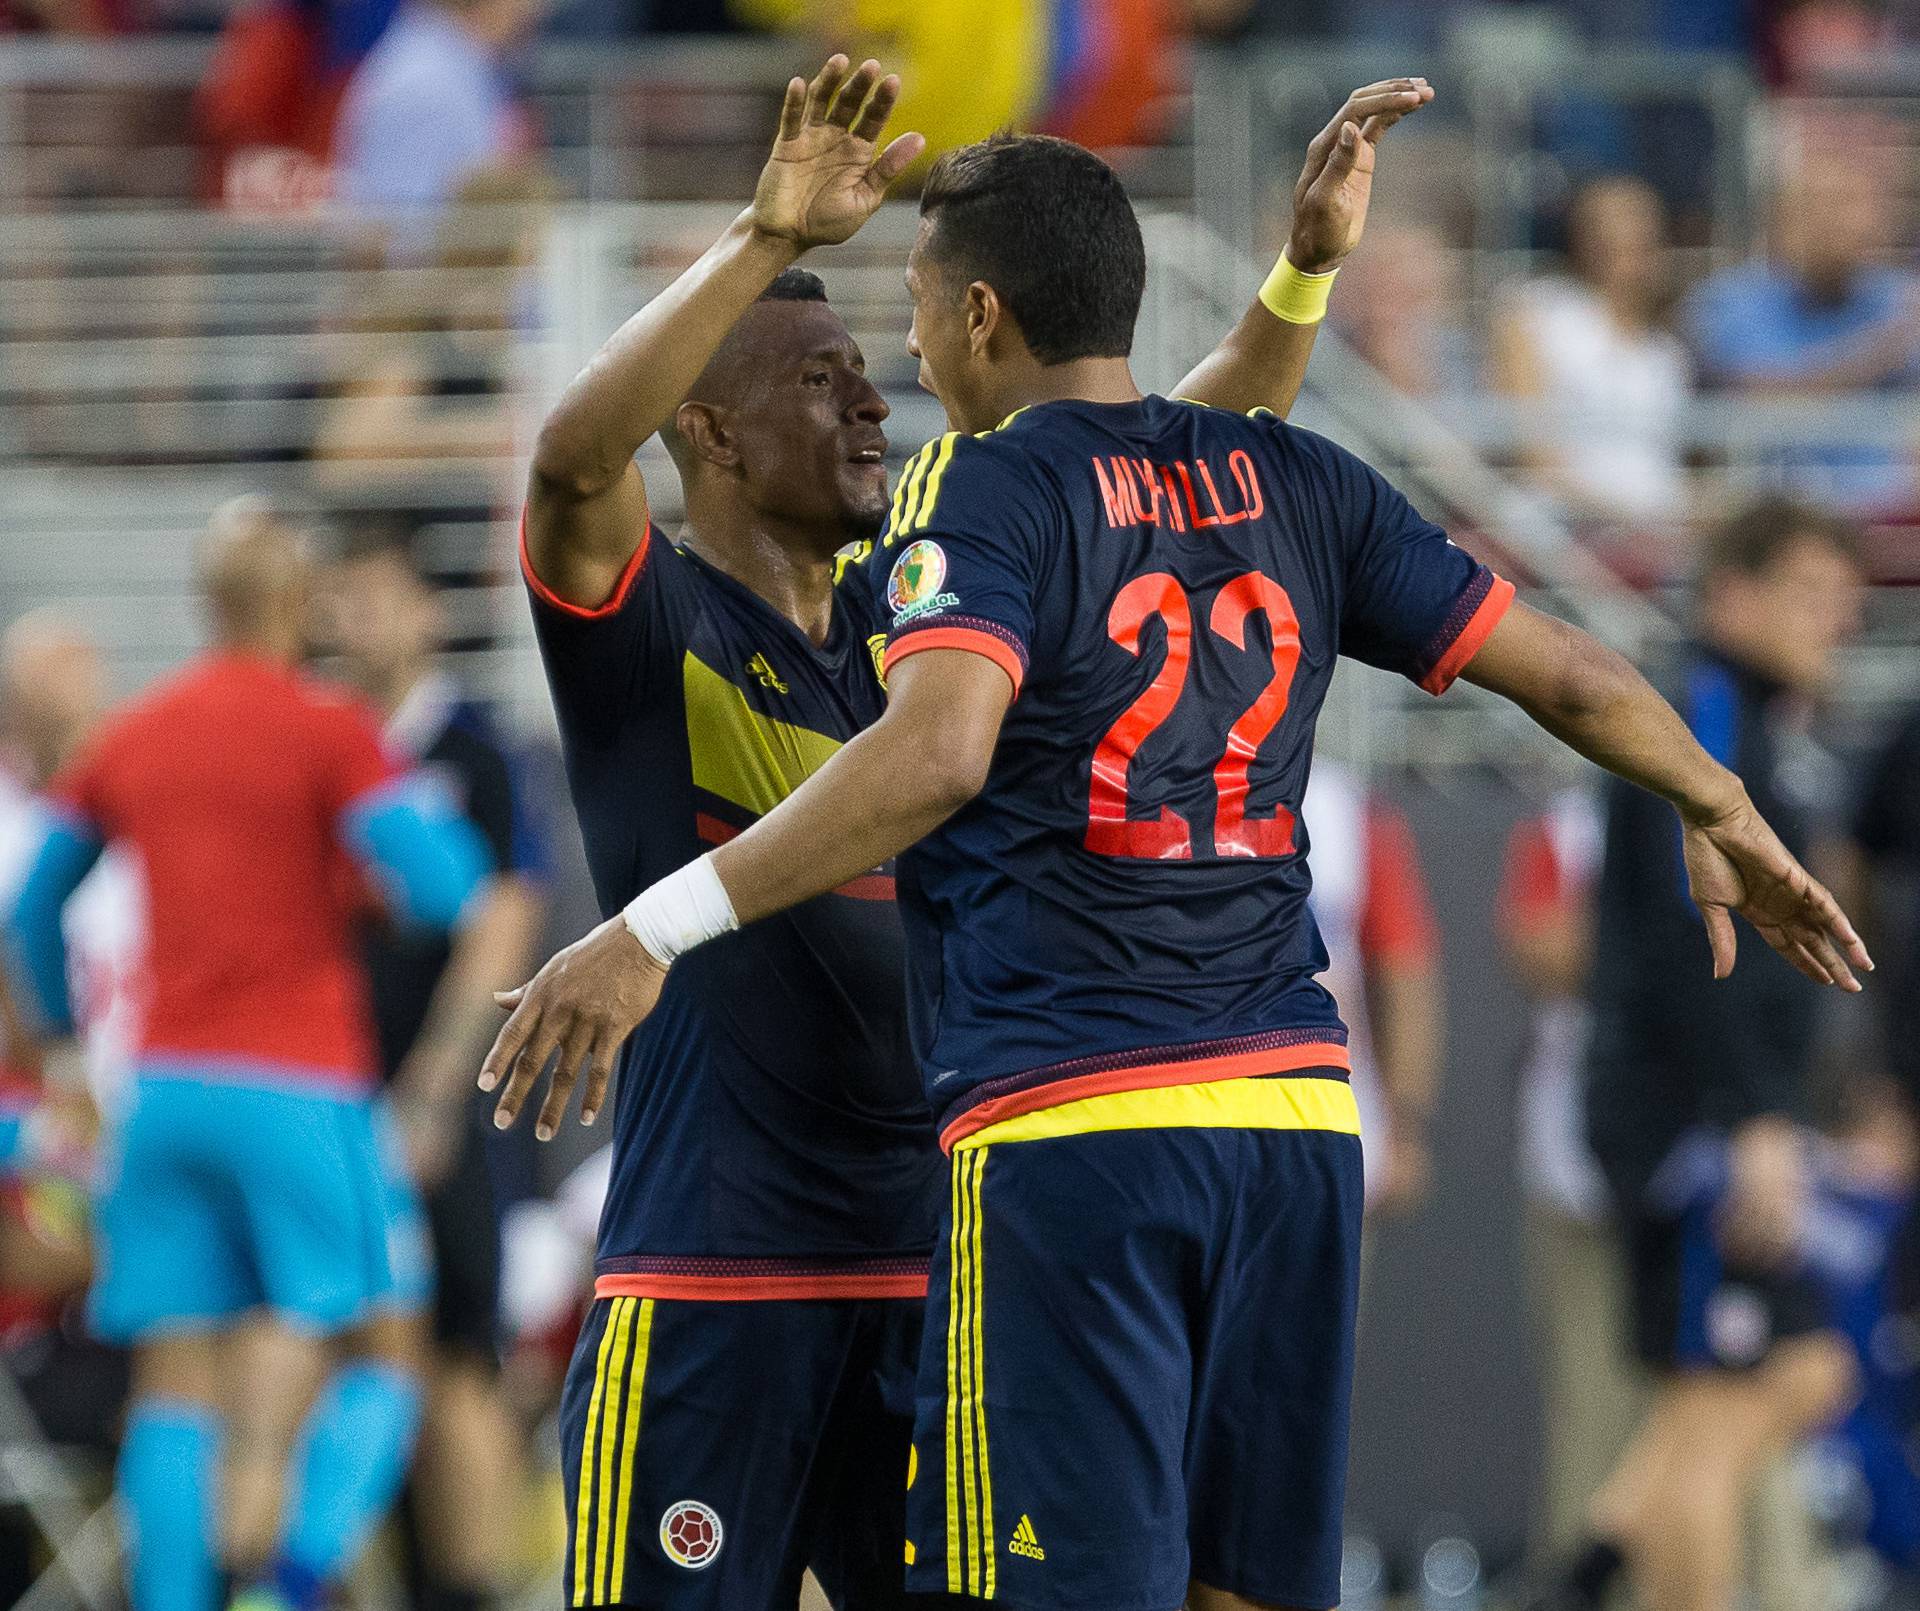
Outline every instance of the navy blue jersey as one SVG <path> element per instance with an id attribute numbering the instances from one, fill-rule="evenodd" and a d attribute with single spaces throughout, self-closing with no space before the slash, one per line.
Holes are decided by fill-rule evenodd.
<path id="1" fill-rule="evenodd" d="M 596 1287 L 602 1297 L 905 1296 L 921 1292 L 944 1175 L 905 1033 L 901 927 L 889 868 L 696 950 L 673 967 L 659 1006 L 622 1051 L 614 1111 L 614 1167 L 599 1237 Z M 733 578 L 651 532 L 608 605 L 588 611 L 551 596 L 526 567 L 539 643 L 559 720 L 567 773 L 601 910 L 612 915 L 643 888 L 745 828 L 781 801 L 883 708 L 877 663 L 865 636 L 839 608 L 824 647 Z"/>
<path id="2" fill-rule="evenodd" d="M 997 660 L 1017 688 L 983 793 L 901 861 L 914 1044 L 945 1141 L 1015 1113 L 1092 1094 L 1347 1062 L 1337 1006 L 1315 978 L 1328 961 L 1308 907 L 1308 825 L 1299 820 L 1317 717 L 1340 653 L 1443 690 L 1495 626 L 1514 590 L 1457 547 L 1360 459 L 1263 411 L 1249 418 L 1151 396 L 1134 404 L 1055 402 L 1024 409 L 990 434 L 941 437 L 908 465 L 883 544 L 860 568 L 890 626 L 887 668 L 924 649 L 965 648 Z"/>

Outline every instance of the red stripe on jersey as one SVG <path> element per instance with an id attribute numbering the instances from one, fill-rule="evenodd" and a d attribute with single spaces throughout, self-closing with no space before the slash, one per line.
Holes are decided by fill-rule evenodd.
<path id="1" fill-rule="evenodd" d="M 527 544 L 527 514 L 523 507 L 520 524 L 519 557 L 522 573 L 529 587 L 542 602 L 552 608 L 582 620 L 600 619 L 617 613 L 625 603 L 635 581 L 643 569 L 651 547 L 653 528 L 649 521 L 635 550 L 622 572 L 609 598 L 599 606 L 589 607 L 564 599 L 547 586 L 534 571 Z"/>
<path id="2" fill-rule="evenodd" d="M 883 675 L 890 676 L 898 663 L 911 655 L 930 650 L 955 649 L 978 654 L 994 662 L 1009 676 L 1016 697 L 1022 685 L 1025 669 L 1016 650 L 1008 643 L 984 631 L 961 627 L 935 627 L 915 631 L 894 641 L 886 651 L 883 663 Z"/>
<path id="3" fill-rule="evenodd" d="M 893 875 L 874 872 L 857 877 L 830 892 L 845 898 L 891 902 L 897 898 L 896 880 Z M 717 846 L 736 838 L 743 830 L 708 813 L 696 812 L 695 823 L 697 835 L 703 842 Z"/>
<path id="4" fill-rule="evenodd" d="M 738 1277 L 661 1274 L 608 1274 L 595 1278 L 595 1299 L 625 1297 L 730 1302 L 798 1300 L 925 1299 L 929 1277 L 923 1272 L 897 1274 L 859 1273 Z"/>
<path id="5" fill-rule="evenodd" d="M 1515 589 L 1512 583 L 1496 575 L 1487 594 L 1458 635 L 1419 685 L 1428 692 L 1437 695 L 1444 693 L 1483 645 L 1515 599 Z"/>
<path id="6" fill-rule="evenodd" d="M 1098 1095 L 1327 1067 L 1350 1071 L 1351 1064 L 1346 1046 L 1330 1042 L 1311 1042 L 1285 1048 L 1256 1050 L 1113 1069 L 1041 1084 L 984 1101 L 962 1112 L 941 1131 L 940 1146 L 949 1153 L 956 1142 L 988 1126 L 1024 1114 Z"/>

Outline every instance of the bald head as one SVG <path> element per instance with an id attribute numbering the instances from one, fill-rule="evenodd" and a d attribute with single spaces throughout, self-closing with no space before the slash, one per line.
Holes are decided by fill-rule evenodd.
<path id="1" fill-rule="evenodd" d="M 247 648 L 291 661 L 298 658 L 304 646 L 312 564 L 307 535 L 274 507 L 257 498 L 235 499 L 216 510 L 196 555 L 196 580 L 208 606 L 217 636 L 224 644 Z"/>
<path id="2" fill-rule="evenodd" d="M 38 610 L 19 618 L 0 637 L 0 729 L 25 758 L 38 784 L 48 780 L 80 742 L 104 708 L 107 692 L 105 665 L 96 644 L 73 623 L 50 610 Z"/>

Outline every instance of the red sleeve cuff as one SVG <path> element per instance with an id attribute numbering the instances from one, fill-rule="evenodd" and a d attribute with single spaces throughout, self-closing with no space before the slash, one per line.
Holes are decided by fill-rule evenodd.
<path id="1" fill-rule="evenodd" d="M 902 636 L 889 645 L 883 659 L 883 676 L 890 676 L 895 666 L 907 657 L 928 650 L 955 649 L 981 655 L 991 660 L 1007 674 L 1017 697 L 1023 682 L 1025 670 L 1024 658 L 1014 644 L 990 632 L 970 627 L 947 626 L 925 628 Z"/>
<path id="2" fill-rule="evenodd" d="M 524 507 L 521 516 L 518 548 L 521 571 L 530 591 L 541 604 L 576 619 L 595 620 L 617 614 L 627 601 L 634 583 L 644 568 L 652 543 L 654 531 L 650 520 L 635 550 L 620 575 L 610 596 L 599 605 L 590 607 L 565 599 L 551 589 L 534 571 L 528 549 L 526 535 L 527 517 Z"/>
<path id="3" fill-rule="evenodd" d="M 1419 684 L 1424 690 L 1437 696 L 1446 691 L 1478 652 L 1513 602 L 1516 591 L 1512 582 L 1492 574 L 1490 587 L 1459 633 Z"/>

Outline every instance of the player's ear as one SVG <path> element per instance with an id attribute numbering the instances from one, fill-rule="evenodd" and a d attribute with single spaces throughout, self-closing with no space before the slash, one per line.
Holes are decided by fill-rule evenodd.
<path id="1" fill-rule="evenodd" d="M 720 467 L 733 468 L 739 464 L 739 454 L 724 411 L 709 404 L 689 401 L 681 404 L 675 416 L 675 425 L 696 457 Z"/>
<path id="2" fill-rule="evenodd" d="M 985 353 L 994 335 L 1005 319 L 1005 309 L 993 287 L 985 281 L 974 281 L 967 288 L 964 310 L 970 354 L 977 357 Z"/>

